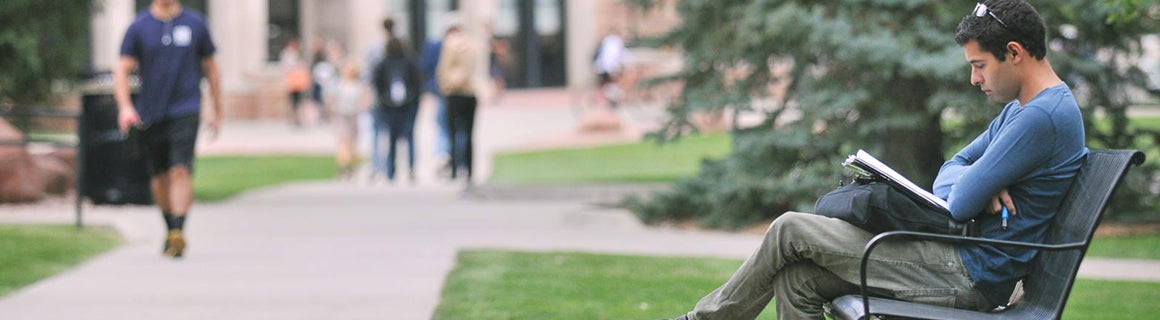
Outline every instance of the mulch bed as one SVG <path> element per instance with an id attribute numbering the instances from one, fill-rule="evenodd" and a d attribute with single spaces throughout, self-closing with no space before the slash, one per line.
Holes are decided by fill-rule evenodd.
<path id="1" fill-rule="evenodd" d="M 1136 224 L 1116 223 L 1102 223 L 1097 229 L 1095 236 L 1098 237 L 1111 237 L 1137 235 L 1160 234 L 1160 223 L 1140 223 Z"/>

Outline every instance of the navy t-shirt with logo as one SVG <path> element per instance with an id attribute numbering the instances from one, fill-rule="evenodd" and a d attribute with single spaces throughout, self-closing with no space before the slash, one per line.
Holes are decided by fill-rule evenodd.
<path id="1" fill-rule="evenodd" d="M 133 57 L 137 60 L 140 89 L 135 106 L 143 123 L 151 123 L 167 119 L 197 114 L 201 105 L 200 82 L 203 76 L 202 59 L 212 56 L 216 49 L 211 38 L 203 16 L 196 11 L 186 8 L 178 15 L 169 21 L 159 20 L 146 10 L 141 13 L 129 27 L 121 47 L 121 55 Z"/>

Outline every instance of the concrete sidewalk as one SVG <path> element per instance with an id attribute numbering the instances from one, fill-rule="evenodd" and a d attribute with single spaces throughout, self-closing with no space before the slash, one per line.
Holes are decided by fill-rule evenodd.
<path id="1" fill-rule="evenodd" d="M 437 303 L 444 278 L 453 265 L 456 251 L 471 248 L 599 252 L 650 255 L 744 257 L 759 241 L 754 235 L 645 228 L 625 212 L 591 208 L 581 203 L 549 201 L 533 202 L 479 201 L 461 198 L 458 188 L 445 186 L 394 187 L 386 186 L 365 186 L 344 182 L 320 182 L 289 185 L 253 192 L 225 203 L 198 206 L 188 225 L 189 250 L 184 261 L 166 260 L 159 253 L 163 233 L 154 209 L 146 207 L 99 207 L 86 209 L 89 225 L 113 225 L 126 236 L 126 244 L 77 268 L 41 282 L 0 300 L 0 313 L 6 319 L 376 319 L 429 319 Z M 53 211 L 3 214 L 8 223 L 23 221 L 71 221 L 71 207 L 61 204 Z"/>
<path id="2" fill-rule="evenodd" d="M 125 236 L 125 244 L 72 270 L 40 282 L 0 300 L 0 313 L 7 319 L 288 319 L 429 319 L 436 306 L 446 273 L 453 267 L 456 252 L 476 248 L 546 251 L 573 251 L 641 255 L 719 257 L 745 259 L 760 242 L 760 235 L 693 231 L 645 227 L 625 211 L 601 209 L 570 201 L 482 201 L 462 198 L 457 187 L 443 186 L 394 187 L 390 186 L 365 186 L 347 182 L 320 182 L 288 185 L 251 192 L 228 202 L 198 206 L 188 225 L 190 245 L 186 259 L 177 262 L 159 255 L 163 234 L 155 210 L 149 207 L 86 207 L 88 225 L 112 225 Z M 1080 276 L 1092 278 L 1160 281 L 1160 262 L 1086 259 Z M 4 223 L 71 221 L 71 206 L 63 201 L 51 206 L 0 214 Z"/>
<path id="3" fill-rule="evenodd" d="M 45 280 L 0 299 L 0 319 L 430 319 L 437 304 L 445 275 L 452 267 L 458 250 L 481 248 L 548 251 L 576 251 L 644 255 L 746 258 L 760 241 L 760 235 L 680 230 L 644 227 L 627 211 L 601 208 L 568 196 L 464 197 L 460 186 L 438 181 L 432 172 L 433 108 L 425 107 L 419 118 L 420 180 L 416 185 L 371 183 L 364 180 L 299 183 L 252 191 L 224 203 L 196 204 L 188 224 L 189 248 L 185 260 L 175 261 L 160 256 L 163 229 L 156 210 L 147 206 L 84 206 L 85 218 L 89 226 L 109 225 L 124 235 L 125 244 L 74 269 Z M 499 150 L 564 141 L 589 144 L 634 140 L 631 132 L 592 136 L 577 135 L 565 92 L 557 91 L 510 92 L 504 105 L 481 108 L 478 129 L 480 179 L 488 176 L 491 154 Z M 218 142 L 202 146 L 202 152 L 212 154 L 287 152 L 326 153 L 333 151 L 330 129 L 316 127 L 294 130 L 278 122 L 229 122 Z M 1160 281 L 1159 262 L 1088 259 L 1081 270 L 1082 277 Z M 4 206 L 0 223 L 73 222 L 72 202 L 60 199 L 36 205 Z M 517 193 L 536 190 L 506 190 Z"/>

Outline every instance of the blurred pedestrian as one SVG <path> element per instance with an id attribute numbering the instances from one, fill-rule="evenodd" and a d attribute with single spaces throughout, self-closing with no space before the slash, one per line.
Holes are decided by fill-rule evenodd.
<path id="1" fill-rule="evenodd" d="M 383 175 L 387 172 L 386 163 L 381 147 L 381 136 L 387 133 L 388 128 L 386 118 L 382 109 L 378 107 L 379 103 L 377 94 L 372 94 L 369 108 L 372 120 L 371 141 L 371 169 L 370 180 L 373 181 L 379 175 Z M 364 72 L 362 78 L 368 86 L 374 87 L 373 80 L 375 69 L 383 60 L 385 56 L 386 47 L 394 35 L 394 20 L 391 18 L 385 18 L 381 23 L 384 33 L 383 41 L 377 44 L 371 45 L 367 51 L 366 56 L 367 65 L 364 68 Z"/>
<path id="2" fill-rule="evenodd" d="M 311 68 L 311 85 L 310 92 L 312 100 L 318 113 L 319 121 L 326 123 L 329 119 L 329 109 L 325 100 L 323 97 L 325 89 L 331 86 L 337 77 L 338 69 L 332 61 L 330 51 L 334 49 L 328 48 L 329 44 L 322 40 L 315 43 L 312 55 Z"/>
<path id="3" fill-rule="evenodd" d="M 468 187 L 472 186 L 473 160 L 473 138 L 475 115 L 477 106 L 476 89 L 473 83 L 476 70 L 476 63 L 480 53 L 473 41 L 462 29 L 463 25 L 458 21 L 451 21 L 443 39 L 437 71 L 439 90 L 447 98 L 449 125 L 450 123 L 451 173 L 452 180 L 458 178 L 458 171 L 461 167 L 466 170 L 465 180 Z"/>
<path id="4" fill-rule="evenodd" d="M 497 103 L 502 97 L 506 89 L 506 74 L 505 70 L 510 58 L 509 54 L 510 48 L 510 43 L 505 39 L 493 36 L 490 42 L 488 74 L 494 91 L 494 95 L 491 99 L 493 103 Z"/>
<path id="5" fill-rule="evenodd" d="M 386 174 L 388 181 L 393 182 L 396 172 L 397 144 L 402 140 L 406 140 L 408 145 L 408 160 L 409 178 L 411 182 L 415 183 L 415 155 L 414 126 L 419 106 L 419 98 L 421 94 L 422 76 L 409 45 L 407 41 L 392 34 L 388 39 L 384 58 L 375 69 L 373 81 L 378 97 L 378 108 L 382 112 L 387 123 L 388 133 L 388 152 L 386 160 Z"/>
<path id="6" fill-rule="evenodd" d="M 328 87 L 325 92 L 325 97 L 334 107 L 334 113 L 333 122 L 337 131 L 338 141 L 335 155 L 340 177 L 346 179 L 350 179 L 359 160 L 357 144 L 358 134 L 358 118 L 361 113 L 366 110 L 364 101 L 369 99 L 369 90 L 365 83 L 359 80 L 359 73 L 356 66 L 348 63 L 340 71 L 340 78 L 333 85 Z"/>
<path id="7" fill-rule="evenodd" d="M 289 99 L 290 119 L 291 124 L 295 127 L 301 126 L 301 119 L 299 113 L 299 109 L 303 94 L 307 91 L 310 86 L 311 82 L 309 69 L 301 57 L 301 50 L 299 42 L 295 39 L 290 39 L 280 53 L 279 60 L 284 73 L 284 86 L 287 90 Z"/>
<path id="8" fill-rule="evenodd" d="M 602 97 L 612 108 L 616 108 L 619 102 L 622 92 L 618 82 L 628 56 L 628 52 L 618 31 L 614 29 L 609 31 L 601 41 L 594 57 L 593 66 L 598 78 L 598 87 Z"/>
<path id="9" fill-rule="evenodd" d="M 420 64 L 425 80 L 424 90 L 429 93 L 435 98 L 437 110 L 436 115 L 437 134 L 436 141 L 436 158 L 439 165 L 437 176 L 449 176 L 451 166 L 450 157 L 451 153 L 450 144 L 450 128 L 447 110 L 447 104 L 445 96 L 439 91 L 438 82 L 438 76 L 436 72 L 442 47 L 442 39 L 427 42 L 421 53 L 420 60 Z"/>
<path id="10" fill-rule="evenodd" d="M 213 111 L 207 124 L 213 138 L 219 131 L 222 115 L 220 74 L 213 56 L 216 50 L 202 14 L 191 9 L 184 8 L 178 0 L 153 0 L 147 10 L 140 13 L 127 30 L 121 48 L 121 56 L 114 70 L 114 91 L 118 109 L 118 125 L 122 133 L 136 136 L 134 148 L 144 151 L 146 170 L 150 173 L 152 197 L 159 208 L 166 223 L 167 233 L 162 254 L 175 258 L 182 257 L 187 244 L 184 234 L 184 227 L 193 198 L 192 175 L 196 142 L 201 119 L 201 82 L 204 77 L 208 81 L 211 104 Z M 140 83 L 139 97 L 133 102 L 130 94 L 129 75 L 135 70 L 139 71 Z"/>

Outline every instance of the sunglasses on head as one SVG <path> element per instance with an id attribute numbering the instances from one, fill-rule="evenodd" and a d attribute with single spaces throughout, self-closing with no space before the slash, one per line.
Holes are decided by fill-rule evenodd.
<path id="1" fill-rule="evenodd" d="M 983 3 L 977 3 L 973 11 L 974 16 L 979 17 L 983 17 L 988 15 L 994 19 L 1004 28 L 1010 30 L 1007 24 L 1001 19 L 991 10 Z"/>

